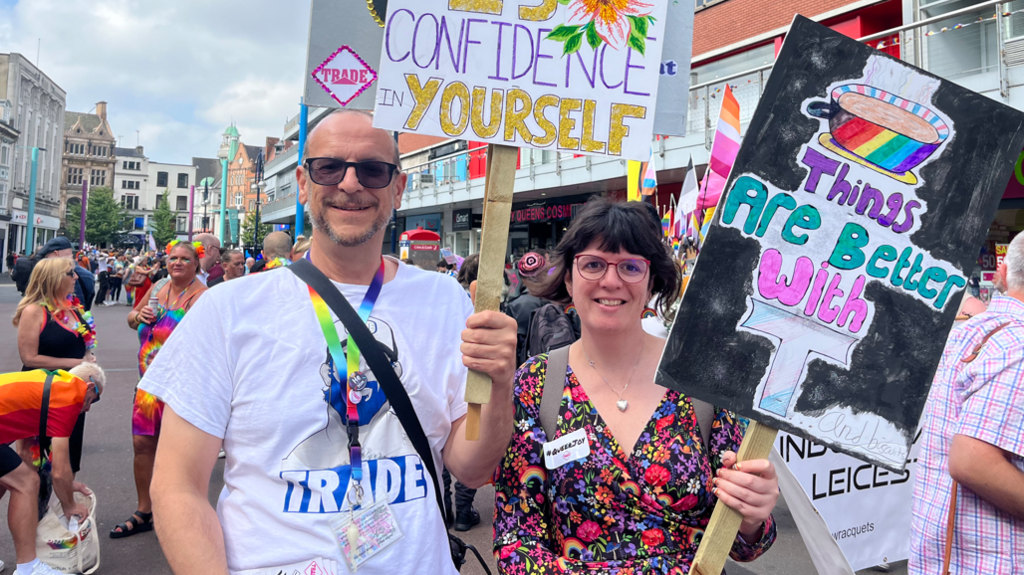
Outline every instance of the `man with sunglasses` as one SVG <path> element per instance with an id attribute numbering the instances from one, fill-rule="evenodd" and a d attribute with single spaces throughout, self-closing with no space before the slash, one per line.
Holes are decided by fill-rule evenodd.
<path id="1" fill-rule="evenodd" d="M 407 437 L 373 373 L 347 336 L 347 331 L 307 285 L 290 272 L 262 274 L 212 290 L 181 323 L 139 385 L 167 402 L 152 488 L 158 534 L 169 563 L 177 574 L 237 574 L 254 568 L 304 572 L 317 556 L 337 562 L 342 573 L 353 570 L 339 548 L 372 513 L 387 528 L 386 546 L 359 565 L 359 574 L 456 573 L 430 473 Z M 489 481 L 512 433 L 512 381 L 515 370 L 516 323 L 497 311 L 475 314 L 462 288 L 454 279 L 415 268 L 381 255 L 386 226 L 401 202 L 408 176 L 400 171 L 398 148 L 390 133 L 373 128 L 369 114 L 340 110 L 324 118 L 309 135 L 305 158 L 296 173 L 303 201 L 313 222 L 312 245 L 307 257 L 358 310 L 407 392 L 433 452 L 438 474 L 442 463 L 462 482 L 475 488 Z M 483 372 L 493 379 L 491 402 L 483 406 L 479 441 L 466 441 L 464 393 L 468 367 Z M 225 486 L 215 514 L 207 502 L 207 485 L 222 441 L 226 452 Z M 355 434 L 346 424 L 358 415 Z"/>

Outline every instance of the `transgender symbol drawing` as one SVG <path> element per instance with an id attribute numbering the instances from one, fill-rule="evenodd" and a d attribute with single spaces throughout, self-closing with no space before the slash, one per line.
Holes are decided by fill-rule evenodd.
<path id="1" fill-rule="evenodd" d="M 783 417 L 787 415 L 795 392 L 805 375 L 805 369 L 813 353 L 842 367 L 848 367 L 851 348 L 859 339 L 835 330 L 802 316 L 773 306 L 756 298 L 750 298 L 751 313 L 740 327 L 757 334 L 768 337 L 775 347 L 770 363 L 770 369 L 766 379 L 760 387 L 761 394 L 755 394 L 756 408 Z"/>

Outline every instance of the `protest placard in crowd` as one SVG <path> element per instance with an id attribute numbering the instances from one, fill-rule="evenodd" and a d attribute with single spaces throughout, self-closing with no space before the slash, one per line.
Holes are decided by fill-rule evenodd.
<path id="1" fill-rule="evenodd" d="M 385 129 L 506 145 L 644 160 L 649 159 L 665 29 L 667 0 L 641 3 L 629 1 L 615 7 L 581 0 L 532 0 L 389 0 L 381 55 L 374 125 Z"/>
<path id="2" fill-rule="evenodd" d="M 659 370 L 658 382 L 772 426 L 895 471 L 904 467 L 937 364 L 980 247 L 1024 141 L 1024 114 L 911 66 L 799 16 L 794 21 L 740 149 L 669 338 Z"/>

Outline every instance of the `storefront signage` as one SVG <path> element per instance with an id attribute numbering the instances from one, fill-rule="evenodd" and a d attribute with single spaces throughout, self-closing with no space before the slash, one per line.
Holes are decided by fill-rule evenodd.
<path id="1" fill-rule="evenodd" d="M 466 231 L 480 227 L 480 221 L 483 214 L 474 214 L 471 208 L 465 209 L 453 210 L 453 222 L 452 231 Z"/>
<path id="2" fill-rule="evenodd" d="M 374 125 L 383 129 L 539 149 L 551 149 L 637 160 L 648 160 L 655 126 L 655 112 L 669 0 L 654 0 L 619 6 L 575 0 L 389 0 L 384 32 Z"/>
<path id="3" fill-rule="evenodd" d="M 740 149 L 674 324 L 657 374 L 659 383 L 776 428 L 894 471 L 904 468 L 937 365 L 977 255 L 1024 142 L 1024 113 L 931 75 L 797 15 Z"/>
<path id="4" fill-rule="evenodd" d="M 542 202 L 530 204 L 518 209 L 514 209 L 511 215 L 511 221 L 513 224 L 522 223 L 538 223 L 553 220 L 568 219 L 572 218 L 584 203 L 548 205 Z"/>
<path id="5" fill-rule="evenodd" d="M 34 227 L 44 229 L 48 229 L 57 230 L 60 226 L 60 222 L 58 218 L 44 215 L 36 214 L 34 218 Z M 20 210 L 12 210 L 11 222 L 18 225 L 27 225 L 28 221 L 28 213 Z"/>
<path id="6" fill-rule="evenodd" d="M 442 213 L 436 213 L 432 214 L 415 215 L 406 217 L 406 231 L 415 230 L 419 228 L 437 233 L 441 233 L 442 217 Z"/>

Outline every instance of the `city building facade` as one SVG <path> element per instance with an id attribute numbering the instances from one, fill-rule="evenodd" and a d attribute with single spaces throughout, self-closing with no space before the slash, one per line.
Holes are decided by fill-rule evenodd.
<path id="1" fill-rule="evenodd" d="M 0 263 L 0 273 L 7 272 L 6 265 L 6 255 L 14 247 L 7 244 L 7 224 L 11 221 L 10 192 L 14 147 L 17 143 L 20 133 L 14 126 L 11 102 L 3 99 L 0 103 L 0 254 L 4 258 Z"/>
<path id="2" fill-rule="evenodd" d="M 768 3 L 758 0 L 695 0 L 695 24 L 686 135 L 654 138 L 652 146 L 659 187 L 655 200 L 661 211 L 667 209 L 670 196 L 678 196 L 691 158 L 699 181 L 705 172 L 716 127 L 724 88 L 728 84 L 740 105 L 741 134 L 752 118 L 792 18 L 798 13 L 881 51 L 1019 109 L 1024 109 L 1024 1 L 1000 3 L 975 0 L 784 0 Z M 420 228 L 433 230 L 441 235 L 442 245 L 463 256 L 479 251 L 478 226 L 483 203 L 486 148 L 479 143 L 426 138 L 401 134 L 402 169 L 410 176 L 394 225 L 397 232 Z M 522 149 L 517 167 L 508 252 L 513 257 L 531 249 L 555 247 L 582 203 L 595 194 L 625 200 L 627 163 L 618 159 L 541 150 Z M 1024 229 L 1024 180 L 1015 189 L 1006 191 L 994 229 L 993 242 L 1008 230 Z M 274 200 L 266 206 L 261 217 L 265 223 L 294 224 L 295 198 L 275 189 Z M 280 173 L 296 168 L 296 157 L 267 166 Z M 283 140 L 297 138 L 298 117 L 285 124 Z M 329 111 L 325 109 L 310 109 L 310 129 Z M 383 251 L 397 252 L 387 237 Z"/>
<path id="3" fill-rule="evenodd" d="M 93 188 L 103 187 L 114 188 L 115 149 L 116 139 L 107 120 L 107 103 L 102 101 L 95 104 L 95 113 L 66 112 L 64 118 L 64 127 L 62 153 L 62 167 L 60 201 L 60 216 L 62 223 L 66 223 L 67 212 L 80 213 L 83 184 Z"/>
<path id="4" fill-rule="evenodd" d="M 157 195 L 155 186 L 149 185 L 149 160 L 145 155 L 143 145 L 132 148 L 114 147 L 115 161 L 113 183 L 112 183 L 114 198 L 126 211 L 128 218 L 125 232 L 134 237 L 134 243 L 141 246 L 146 243 L 146 233 L 148 229 L 149 218 L 156 206 Z"/>
<path id="5" fill-rule="evenodd" d="M 0 102 L 5 102 L 7 133 L 0 144 L 0 173 L 6 167 L 7 179 L 0 177 L 0 183 L 6 184 L 0 195 L 4 205 L 0 218 L 0 233 L 4 252 L 11 249 L 29 254 L 57 234 L 61 226 L 62 207 L 60 201 L 62 138 L 66 100 L 66 92 L 23 55 L 16 53 L 0 54 Z M 35 206 L 33 227 L 35 239 L 26 238 L 28 217 L 33 148 L 37 148 Z M 7 165 L 3 165 L 3 148 L 7 149 Z M 17 139 L 11 138 L 12 130 L 17 132 Z"/>

